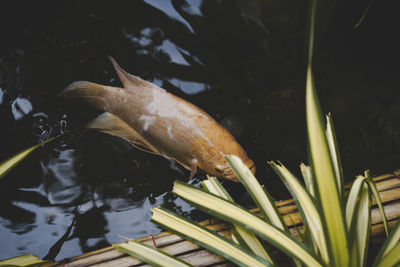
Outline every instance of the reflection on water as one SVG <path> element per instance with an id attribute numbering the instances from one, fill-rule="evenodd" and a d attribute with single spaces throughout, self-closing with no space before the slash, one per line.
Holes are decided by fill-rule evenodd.
<path id="1" fill-rule="evenodd" d="M 161 230 L 149 221 L 151 214 L 150 208 L 161 205 L 198 220 L 204 217 L 170 192 L 174 179 L 187 180 L 188 172 L 174 162 L 136 150 L 120 139 L 84 129 L 85 125 L 99 113 L 78 103 L 58 98 L 58 94 L 72 81 L 85 80 L 116 86 L 122 86 L 106 56 L 112 54 L 128 72 L 138 75 L 199 106 L 220 122 L 227 121 L 230 129 L 240 129 L 239 141 L 257 165 L 257 176 L 277 198 L 288 197 L 279 180 L 265 164 L 267 160 L 280 159 L 296 173 L 299 162 L 306 160 L 304 118 L 305 16 L 308 2 L 240 0 L 234 1 L 171 0 L 165 1 L 146 0 L 130 2 L 70 1 L 43 4 L 26 2 L 23 10 L 10 2 L 9 17 L 0 17 L 8 23 L 0 23 L 2 39 L 0 46 L 0 115 L 1 122 L 0 160 L 52 136 L 64 136 L 38 150 L 0 181 L 0 259 L 28 252 L 51 259 L 60 259 L 103 247 L 122 240 L 118 235 L 134 238 L 156 233 Z M 377 173 L 397 168 L 400 154 L 400 97 L 393 53 L 399 46 L 390 36 L 394 9 L 377 2 L 375 13 L 371 12 L 364 25 L 356 32 L 351 31 L 356 14 L 348 11 L 364 9 L 346 1 L 339 1 L 331 21 L 320 22 L 324 31 L 318 40 L 316 63 L 316 80 L 322 105 L 333 114 L 346 176 L 351 177 L 367 168 Z M 240 185 L 224 182 L 236 200 L 245 205 L 252 205 Z M 197 185 L 205 175 L 198 173 L 192 183 Z M 55 12 L 46 12 L 50 6 Z"/>
<path id="2" fill-rule="evenodd" d="M 2 89 L 0 87 L 0 104 L 4 103 L 3 102 L 3 99 L 4 93 Z"/>
<path id="3" fill-rule="evenodd" d="M 19 120 L 32 111 L 32 105 L 28 99 L 18 97 L 18 98 L 13 101 L 11 105 L 12 114 L 13 114 L 15 120 Z"/>
<path id="4" fill-rule="evenodd" d="M 175 8 L 172 2 L 172 0 L 161 1 L 153 0 L 144 0 L 144 2 L 156 8 L 160 11 L 164 13 L 170 18 L 178 21 L 187 27 L 188 31 L 189 29 L 191 33 L 195 33 L 192 27 L 180 14 Z M 201 6 L 201 1 L 192 1 L 197 4 L 195 8 Z M 189 4 L 185 3 L 185 4 L 190 6 L 193 4 Z M 191 9 L 188 10 L 191 11 Z"/>

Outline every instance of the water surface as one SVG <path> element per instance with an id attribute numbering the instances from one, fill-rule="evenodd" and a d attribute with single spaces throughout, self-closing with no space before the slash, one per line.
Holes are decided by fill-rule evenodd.
<path id="1" fill-rule="evenodd" d="M 0 119 L 1 125 L 0 160 L 52 136 L 62 134 L 61 138 L 41 148 L 0 181 L 0 259 L 30 252 L 50 259 L 60 259 L 107 246 L 111 243 L 121 241 L 119 235 L 134 238 L 156 233 L 162 230 L 149 221 L 152 207 L 162 205 L 198 220 L 206 218 L 170 193 L 174 179 L 186 180 L 189 173 L 174 162 L 136 150 L 117 138 L 84 129 L 84 125 L 100 113 L 86 106 L 59 98 L 58 94 L 72 81 L 85 80 L 116 86 L 121 85 L 106 55 L 111 55 L 128 71 L 154 83 L 202 108 L 218 121 L 231 121 L 243 130 L 238 139 L 257 166 L 257 176 L 277 199 L 287 198 L 288 194 L 266 163 L 267 160 L 281 160 L 298 175 L 298 164 L 307 162 L 304 107 L 306 16 L 308 1 L 255 1 L 147 0 L 143 1 L 18 1 L 3 2 L 0 31 Z M 378 174 L 399 168 L 400 144 L 400 119 L 397 52 L 398 48 L 395 8 L 377 0 L 359 30 L 352 30 L 366 5 L 363 1 L 337 1 L 336 9 L 325 7 L 318 24 L 315 66 L 316 82 L 323 109 L 333 114 L 346 176 L 349 180 L 366 169 Z M 224 182 L 238 203 L 248 206 L 253 204 L 238 184 Z M 191 183 L 198 184 L 205 174 L 199 173 Z"/>

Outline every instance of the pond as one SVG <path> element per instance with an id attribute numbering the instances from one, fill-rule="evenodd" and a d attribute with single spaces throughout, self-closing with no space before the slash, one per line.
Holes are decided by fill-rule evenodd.
<path id="1" fill-rule="evenodd" d="M 2 3 L 0 55 L 0 116 L 1 122 L 0 161 L 32 145 L 57 135 L 62 137 L 38 150 L 0 181 L 0 259 L 27 253 L 58 260 L 121 242 L 123 237 L 136 238 L 160 232 L 160 228 L 150 222 L 151 208 L 161 205 L 200 221 L 206 217 L 170 193 L 174 179 L 188 180 L 189 172 L 172 161 L 134 149 L 121 139 L 85 129 L 85 125 L 100 113 L 83 104 L 61 98 L 57 95 L 72 82 L 82 80 L 115 86 L 122 86 L 107 56 L 112 55 L 125 70 L 154 83 L 202 108 L 219 122 L 228 125 L 257 167 L 256 175 L 277 200 L 289 197 L 279 179 L 265 163 L 269 160 L 280 160 L 297 175 L 300 162 L 307 162 L 304 97 L 306 50 L 307 1 L 259 1 L 145 0 L 141 1 L 10 1 Z M 314 68 L 317 87 L 323 110 L 333 115 L 345 173 L 348 181 L 368 168 L 374 175 L 399 169 L 400 144 L 400 92 L 398 84 L 398 46 L 395 8 L 376 0 L 361 27 L 353 29 L 369 1 L 336 1 L 336 7 L 325 5 L 320 11 Z M 240 185 L 227 181 L 223 183 L 240 204 L 251 207 L 252 203 Z M 197 185 L 206 175 L 198 172 L 190 183 Z"/>

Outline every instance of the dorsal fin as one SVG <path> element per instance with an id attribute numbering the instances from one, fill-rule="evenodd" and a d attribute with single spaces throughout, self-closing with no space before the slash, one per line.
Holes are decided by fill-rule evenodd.
<path id="1" fill-rule="evenodd" d="M 144 80 L 137 76 L 130 74 L 121 68 L 117 62 L 110 55 L 109 58 L 113 65 L 115 70 L 117 73 L 122 83 L 125 88 L 132 87 L 142 87 L 146 86 L 146 87 L 151 85 L 150 83 Z"/>

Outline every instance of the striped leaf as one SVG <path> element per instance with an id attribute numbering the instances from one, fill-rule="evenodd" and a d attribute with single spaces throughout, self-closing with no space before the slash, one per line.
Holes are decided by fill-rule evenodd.
<path id="1" fill-rule="evenodd" d="M 13 267 L 13 266 L 18 267 L 39 266 L 41 266 L 47 263 L 51 263 L 49 261 L 45 261 L 38 258 L 38 257 L 31 254 L 27 254 L 25 255 L 19 256 L 3 260 L 0 261 L 0 266 L 4 266 Z"/>
<path id="2" fill-rule="evenodd" d="M 232 241 L 203 226 L 193 222 L 161 207 L 152 209 L 153 212 L 152 221 L 169 230 L 198 245 L 227 259 L 240 266 L 272 266 L 269 262 L 259 257 L 250 251 L 242 248 Z M 212 194 L 206 193 L 210 195 Z"/>
<path id="3" fill-rule="evenodd" d="M 161 250 L 136 241 L 131 240 L 131 241 L 124 243 L 118 244 L 114 244 L 113 247 L 118 250 L 124 253 L 134 257 L 141 261 L 145 262 L 153 266 L 180 267 L 184 267 L 193 266 L 185 262 L 166 253 Z"/>
<path id="4" fill-rule="evenodd" d="M 283 221 L 282 217 L 278 211 L 272 198 L 268 193 L 259 183 L 253 174 L 247 167 L 240 159 L 240 158 L 234 155 L 225 155 L 225 159 L 231 167 L 254 201 L 258 207 L 260 211 L 269 222 L 273 225 L 282 230 L 287 230 L 287 228 Z"/>
<path id="5" fill-rule="evenodd" d="M 389 232 L 387 220 L 383 205 L 375 183 L 370 176 L 370 174 L 368 170 L 365 173 L 366 177 L 367 177 L 366 181 L 371 191 L 372 192 L 378 206 L 382 219 L 386 235 L 388 236 L 389 234 Z"/>
<path id="6" fill-rule="evenodd" d="M 322 219 L 325 224 L 330 253 L 335 261 L 330 264 L 338 266 L 349 266 L 349 246 L 347 236 L 347 231 L 344 219 L 344 215 L 341 204 L 341 197 L 340 193 L 342 190 L 338 188 L 334 165 L 332 161 L 330 149 L 326 135 L 320 107 L 314 83 L 312 71 L 312 59 L 314 43 L 316 0 L 312 0 L 311 3 L 309 41 L 309 56 L 307 69 L 306 88 L 306 111 L 308 140 L 310 155 L 310 161 L 313 172 L 314 182 L 316 193 L 316 197 L 320 204 Z"/>
<path id="7" fill-rule="evenodd" d="M 343 197 L 344 181 L 343 172 L 339 151 L 336 136 L 333 125 L 331 114 L 329 113 L 326 117 L 326 134 L 332 161 L 335 173 L 337 185 L 337 187 L 339 191 L 339 195 Z"/>
<path id="8" fill-rule="evenodd" d="M 352 185 L 346 202 L 346 223 L 349 230 L 349 241 L 351 245 L 351 251 L 352 255 L 351 260 L 353 266 L 365 266 L 365 262 L 367 253 L 371 223 L 371 203 L 369 187 L 367 185 L 365 176 L 358 176 Z"/>
<path id="9" fill-rule="evenodd" d="M 315 191 L 313 182 L 312 171 L 311 167 L 302 163 L 301 162 L 300 169 L 302 174 L 307 190 L 314 199 L 315 197 Z"/>
<path id="10" fill-rule="evenodd" d="M 247 247 L 257 255 L 263 258 L 273 264 L 273 261 L 256 236 L 253 232 L 248 231 L 244 228 L 237 225 L 233 225 L 234 229 L 233 233 L 236 240 L 241 240 L 243 244 Z M 208 177 L 208 179 L 202 182 L 202 186 L 211 193 L 221 197 L 233 203 L 234 202 L 230 195 L 215 177 Z"/>
<path id="11" fill-rule="evenodd" d="M 382 267 L 387 267 L 398 266 L 400 262 L 400 243 L 396 243 L 394 247 L 386 254 L 386 256 L 380 259 L 381 261 L 375 266 Z"/>
<path id="12" fill-rule="evenodd" d="M 175 181 L 173 192 L 177 195 L 198 208 L 214 216 L 222 219 L 230 223 L 239 225 L 255 233 L 256 235 L 270 243 L 286 254 L 301 261 L 306 265 L 313 266 L 322 266 L 322 264 L 308 248 L 294 238 L 289 234 L 268 223 L 261 218 L 251 213 L 239 206 L 198 188 Z"/>
<path id="13" fill-rule="evenodd" d="M 0 179 L 12 169 L 16 166 L 25 158 L 32 152 L 37 148 L 59 137 L 60 136 L 57 136 L 49 139 L 39 144 L 33 146 L 19 153 L 0 163 Z"/>
<path id="14" fill-rule="evenodd" d="M 390 233 L 390 234 L 386 240 L 377 256 L 373 265 L 371 266 L 394 266 L 392 265 L 383 265 L 388 263 L 388 261 L 393 262 L 399 262 L 400 260 L 400 251 L 398 247 L 400 243 L 400 219 L 393 228 Z"/>
<path id="15" fill-rule="evenodd" d="M 311 234 L 312 238 L 317 246 L 321 254 L 321 256 L 326 265 L 329 265 L 329 255 L 323 226 L 321 218 L 317 208 L 311 195 L 307 192 L 303 186 L 295 176 L 284 166 L 273 162 L 269 162 L 270 165 L 282 180 L 292 195 L 301 214 L 303 218 L 303 222 L 306 228 Z"/>

